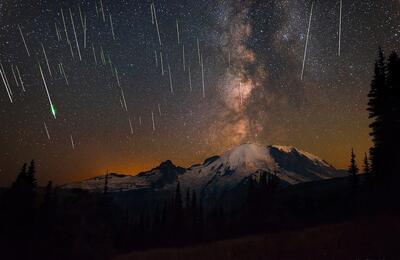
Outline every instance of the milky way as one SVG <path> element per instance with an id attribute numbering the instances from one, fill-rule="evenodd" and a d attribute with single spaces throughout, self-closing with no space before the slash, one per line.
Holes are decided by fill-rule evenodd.
<path id="1" fill-rule="evenodd" d="M 309 19 L 312 0 L 241 1 L 237 0 L 214 1 L 198 0 L 126 1 L 26 1 L 6 0 L 0 2 L 0 61 L 3 66 L 0 93 L 0 183 L 5 184 L 12 180 L 22 163 L 33 158 L 37 160 L 40 180 L 44 182 L 51 179 L 59 183 L 101 174 L 108 170 L 133 173 L 149 168 L 168 158 L 185 167 L 244 142 L 292 145 L 316 154 L 339 167 L 346 166 L 349 151 L 352 146 L 361 156 L 370 146 L 367 114 L 365 109 L 374 60 L 379 44 L 388 52 L 396 49 L 400 44 L 400 2 L 395 0 L 370 0 L 342 1 L 342 19 L 340 19 L 340 1 L 314 1 L 312 20 Z M 303 79 L 301 75 L 306 37 L 309 23 L 311 23 Z"/>

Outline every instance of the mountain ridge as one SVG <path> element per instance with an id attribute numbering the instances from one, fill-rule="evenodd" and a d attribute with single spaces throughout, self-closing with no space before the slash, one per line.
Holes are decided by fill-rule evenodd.
<path id="1" fill-rule="evenodd" d="M 207 158 L 201 163 L 193 165 L 187 168 L 176 166 L 172 161 L 168 160 L 162 162 L 156 167 L 150 170 L 141 172 L 136 175 L 129 175 L 114 173 L 109 173 L 108 184 L 110 192 L 121 191 L 129 191 L 143 189 L 174 191 L 178 181 L 181 183 L 182 189 L 190 189 L 198 191 L 202 197 L 217 197 L 229 191 L 246 182 L 246 178 L 256 178 L 261 172 L 265 172 L 269 174 L 275 173 L 281 181 L 287 185 L 293 185 L 304 182 L 333 178 L 343 176 L 343 173 L 325 161 L 314 155 L 291 146 L 286 146 L 272 145 L 264 146 L 248 143 L 236 146 L 221 155 L 215 155 Z M 62 186 L 62 188 L 75 188 L 86 189 L 92 191 L 99 191 L 103 190 L 104 184 L 104 176 L 98 176 L 83 181 L 71 183 Z"/>

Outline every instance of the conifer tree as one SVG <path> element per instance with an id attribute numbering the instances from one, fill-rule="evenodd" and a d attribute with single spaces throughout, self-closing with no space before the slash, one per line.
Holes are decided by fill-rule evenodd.
<path id="1" fill-rule="evenodd" d="M 371 83 L 371 89 L 368 95 L 369 99 L 368 106 L 369 117 L 374 121 L 370 124 L 372 140 L 374 144 L 370 151 L 371 167 L 371 171 L 378 176 L 383 176 L 386 171 L 385 162 L 386 154 L 388 150 L 387 137 L 389 130 L 387 114 L 388 108 L 387 110 L 388 104 L 387 99 L 388 93 L 386 81 L 387 71 L 384 54 L 381 48 L 379 48 L 378 57 L 375 63 L 374 77 Z"/>
<path id="2" fill-rule="evenodd" d="M 368 156 L 369 155 L 365 154 L 364 159 L 363 170 L 364 174 L 369 175 L 370 173 L 370 165 L 369 161 Z"/>
<path id="3" fill-rule="evenodd" d="M 357 166 L 356 160 L 356 156 L 354 152 L 354 149 L 351 149 L 351 154 L 350 165 L 348 169 L 348 171 L 352 176 L 356 176 L 356 174 L 357 174 L 359 170 Z"/>
<path id="4" fill-rule="evenodd" d="M 178 211 L 176 212 L 180 212 L 182 209 L 182 198 L 180 188 L 180 183 L 178 180 L 175 194 L 175 205 L 174 205 L 176 210 Z"/>

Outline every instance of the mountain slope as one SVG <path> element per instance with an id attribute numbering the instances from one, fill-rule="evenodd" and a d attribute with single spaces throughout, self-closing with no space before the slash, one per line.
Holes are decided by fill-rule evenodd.
<path id="1" fill-rule="evenodd" d="M 220 156 L 214 156 L 207 159 L 201 164 L 194 165 L 186 169 L 181 167 L 176 166 L 170 161 L 163 162 L 157 167 L 149 171 L 140 173 L 135 176 L 111 173 L 108 180 L 109 192 L 122 191 L 149 190 L 158 191 L 162 190 L 172 192 L 175 190 L 178 179 L 184 192 L 189 188 L 196 191 L 202 199 L 208 200 L 218 198 L 224 194 L 239 188 L 245 185 L 250 177 L 257 178 L 261 172 L 276 175 L 284 185 L 294 185 L 300 183 L 344 176 L 342 172 L 337 170 L 326 162 L 314 155 L 297 149 L 293 147 L 281 146 L 269 146 L 265 147 L 253 144 L 244 144 L 233 148 Z M 100 176 L 83 181 L 64 185 L 63 188 L 77 188 L 86 189 L 94 191 L 101 191 L 104 186 L 104 176 Z"/>

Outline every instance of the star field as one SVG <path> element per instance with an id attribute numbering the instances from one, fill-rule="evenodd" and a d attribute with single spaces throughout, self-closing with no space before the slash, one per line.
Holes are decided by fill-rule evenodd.
<path id="1" fill-rule="evenodd" d="M 400 45 L 400 2 L 393 0 L 343 0 L 341 52 L 338 56 L 339 1 L 315 1 L 312 18 L 303 80 L 300 78 L 311 4 L 310 0 L 293 0 L 249 1 L 163 0 L 153 2 L 161 38 L 152 19 L 151 1 L 111 1 L 107 0 L 73 1 L 26 1 L 8 0 L 0 2 L 0 60 L 13 96 L 11 104 L 5 83 L 0 78 L 0 184 L 6 184 L 13 180 L 21 164 L 34 158 L 38 164 L 38 178 L 44 182 L 51 179 L 60 183 L 102 174 L 108 170 L 133 174 L 152 167 L 162 161 L 168 159 L 185 167 L 244 142 L 291 145 L 318 155 L 338 167 L 346 167 L 350 150 L 353 146 L 360 157 L 368 150 L 370 143 L 366 105 L 374 60 L 379 45 L 387 51 L 397 50 Z M 41 66 L 56 113 L 56 119 L 52 114 L 38 64 Z M 13 70 L 17 65 L 26 91 L 22 90 L 21 81 L 13 76 Z M 26 51 L 18 25 L 23 33 L 30 55 Z M 50 68 L 48 69 L 41 43 L 45 48 Z M 76 40 L 70 15 L 70 9 L 76 32 Z M 178 44 L 176 23 L 178 23 L 180 40 Z M 64 15 L 66 31 L 63 22 L 61 9 Z M 48 127 L 49 141 L 44 124 Z"/>

